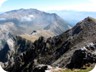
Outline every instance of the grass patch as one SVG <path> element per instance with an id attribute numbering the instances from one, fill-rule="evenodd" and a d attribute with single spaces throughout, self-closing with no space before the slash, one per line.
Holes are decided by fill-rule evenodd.
<path id="1" fill-rule="evenodd" d="M 90 67 L 86 68 L 88 69 L 76 69 L 70 70 L 72 69 L 66 69 L 60 72 L 88 72 L 92 70 L 94 68 Z"/>

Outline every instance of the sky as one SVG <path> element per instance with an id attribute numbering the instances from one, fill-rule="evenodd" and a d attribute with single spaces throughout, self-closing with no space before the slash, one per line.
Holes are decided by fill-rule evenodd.
<path id="1" fill-rule="evenodd" d="M 0 12 L 2 12 L 12 10 L 23 8 L 26 9 L 33 8 L 44 11 L 57 10 L 68 10 L 83 11 L 96 11 L 96 3 L 95 5 L 96 1 L 96 0 L 0 0 Z"/>

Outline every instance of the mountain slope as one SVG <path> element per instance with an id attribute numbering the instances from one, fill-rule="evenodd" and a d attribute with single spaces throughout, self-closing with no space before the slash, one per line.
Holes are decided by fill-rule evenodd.
<path id="1" fill-rule="evenodd" d="M 53 25 L 58 24 L 60 28 L 64 23 L 64 28 L 63 26 L 64 30 L 63 32 L 68 29 L 67 25 L 69 25 L 63 21 L 60 17 L 53 13 L 52 14 L 44 12 L 34 9 L 18 9 L 20 10 L 15 10 L 7 12 L 0 14 L 0 24 L 10 22 L 14 23 L 17 27 L 20 27 L 24 29 L 25 31 L 23 32 L 31 34 L 30 33 L 34 30 L 42 29 L 49 25 Z M 60 22 L 60 26 L 59 24 Z"/>
<path id="2" fill-rule="evenodd" d="M 58 35 L 64 32 L 69 29 L 71 29 L 71 27 L 72 26 L 68 25 L 68 23 L 58 16 L 54 14 L 56 22 L 54 20 L 54 24 L 51 24 L 44 28 L 45 30 L 49 30 L 57 35 Z"/>
<path id="3" fill-rule="evenodd" d="M 58 50 L 63 52 L 60 54 L 62 54 L 61 58 L 57 60 L 57 61 L 52 64 L 54 65 L 58 65 L 58 63 L 61 67 L 63 63 L 65 66 L 67 61 L 68 63 L 69 61 L 67 60 L 71 58 L 69 57 L 72 56 L 72 55 L 75 51 L 80 49 L 83 50 L 83 47 L 85 51 L 87 45 L 89 48 L 89 52 L 91 50 L 90 47 L 91 49 L 90 45 L 94 45 L 96 41 L 96 19 L 89 17 L 86 18 L 80 22 L 70 30 L 66 32 L 61 35 L 62 40 L 64 40 L 66 41 L 62 43 L 66 45 L 64 46 L 63 46 Z M 64 51 L 66 48 L 67 45 L 67 52 L 64 54 L 65 51 Z M 94 52 L 96 50 L 93 50 L 93 54 Z"/>
<path id="4" fill-rule="evenodd" d="M 55 10 L 53 11 L 48 11 L 51 13 L 55 13 L 68 22 L 73 26 L 78 22 L 86 17 L 90 16 L 91 17 L 96 18 L 96 12 L 92 12 L 88 11 L 90 12 L 82 11 L 77 11 L 65 10 L 61 10 L 57 11 L 59 10 Z"/>
<path id="5" fill-rule="evenodd" d="M 18 10 L 14 10 L 3 13 L 0 14 L 0 50 L 6 42 L 8 38 L 10 38 L 9 34 L 10 36 L 10 34 L 15 36 L 17 35 L 30 34 L 34 31 L 40 31 L 41 33 L 41 34 L 39 32 L 38 37 L 42 36 L 41 35 L 42 33 L 43 35 L 44 37 L 44 32 L 46 32 L 45 38 L 46 36 L 48 39 L 49 35 L 51 37 L 57 35 L 57 33 L 59 34 L 62 32 L 63 32 L 68 29 L 70 28 L 68 27 L 69 25 L 63 21 L 60 17 L 55 14 L 52 13 L 52 14 L 41 11 L 34 9 L 20 9 Z M 46 30 L 44 28 L 48 26 L 53 27 L 53 26 L 56 27 L 51 30 L 51 28 L 50 28 Z M 62 26 L 62 31 L 60 30 L 59 29 L 61 29 Z M 58 26 L 58 30 L 57 31 L 57 26 Z M 57 32 L 56 34 L 55 31 Z"/>
<path id="6" fill-rule="evenodd" d="M 52 32 L 48 30 L 36 30 L 38 31 L 33 31 L 30 35 L 28 34 L 24 34 L 20 35 L 21 37 L 27 39 L 27 40 L 31 40 L 33 42 L 39 39 L 39 37 L 43 36 L 46 40 L 47 38 L 55 36 L 56 35 Z"/>
<path id="7" fill-rule="evenodd" d="M 83 64 L 84 65 L 88 64 L 91 65 L 95 63 L 96 63 L 96 19 L 89 17 L 86 18 L 80 22 L 78 22 L 76 26 L 75 26 L 71 29 L 68 30 L 60 35 L 48 38 L 47 40 L 43 37 L 41 37 L 37 40 L 33 42 L 32 41 L 25 38 L 20 37 L 22 36 L 16 36 L 14 39 L 13 37 L 14 47 L 10 46 L 12 47 L 8 49 L 12 49 L 12 50 L 8 51 L 8 59 L 6 64 L 5 62 L 3 67 L 6 69 L 6 70 L 11 72 L 13 71 L 17 72 L 16 71 L 22 72 L 20 71 L 27 72 L 25 71 L 31 72 L 31 71 L 35 72 L 35 67 L 40 64 L 44 64 L 51 65 L 55 67 L 57 66 L 59 67 L 66 68 L 64 67 L 71 68 L 83 68 Z M 10 45 L 8 42 L 7 40 L 7 44 Z M 46 66 L 43 68 L 46 69 Z M 14 52 L 10 52 L 13 50 Z"/>

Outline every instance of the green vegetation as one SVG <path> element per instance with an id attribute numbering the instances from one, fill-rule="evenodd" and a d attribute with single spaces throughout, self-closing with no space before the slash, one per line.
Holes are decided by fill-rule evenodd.
<path id="1" fill-rule="evenodd" d="M 88 67 L 87 69 L 76 69 L 70 70 L 72 69 L 66 69 L 63 71 L 60 72 L 88 72 L 92 70 L 92 67 Z"/>

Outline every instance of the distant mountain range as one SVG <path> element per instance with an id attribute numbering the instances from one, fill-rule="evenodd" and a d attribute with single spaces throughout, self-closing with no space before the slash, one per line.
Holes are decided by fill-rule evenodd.
<path id="1" fill-rule="evenodd" d="M 91 12 L 77 11 L 72 11 L 68 10 L 70 11 L 66 10 L 52 10 L 54 11 L 49 11 L 49 13 L 55 13 L 59 15 L 61 17 L 68 22 L 73 26 L 78 22 L 89 16 L 90 17 L 96 18 L 96 12 Z"/>
<path id="2" fill-rule="evenodd" d="M 50 25 L 51 26 L 52 25 L 56 26 L 54 25 L 60 25 L 58 26 L 62 25 L 60 24 L 65 25 L 61 27 L 65 29 L 61 30 L 64 32 L 65 30 L 69 29 L 69 26 L 67 22 L 63 21 L 64 20 L 57 15 L 53 13 L 49 14 L 51 13 L 46 13 L 38 10 L 36 9 L 20 9 L 18 10 L 14 10 L 10 11 L 0 14 L 0 24 L 8 23 L 9 22 L 13 23 L 17 28 L 18 26 L 21 32 L 21 30 L 25 33 L 29 33 L 29 34 L 34 30 L 44 29 L 46 27 Z"/>
<path id="3" fill-rule="evenodd" d="M 36 9 L 21 9 L 17 10 L 14 10 L 3 13 L 0 14 L 0 47 L 2 47 L 2 43 L 3 45 L 5 41 L 9 38 L 11 37 L 9 36 L 10 34 L 13 35 L 29 34 L 30 34 L 34 31 L 36 31 L 38 33 L 37 31 L 39 30 L 41 33 L 37 34 L 39 38 L 43 32 L 43 36 L 42 34 L 43 37 L 45 35 L 45 37 L 48 37 L 47 38 L 52 35 L 53 36 L 58 35 L 67 30 L 71 27 L 69 24 L 60 17 L 54 13 L 48 13 L 41 11 L 40 11 Z M 47 36 L 45 34 L 44 33 L 44 32 L 48 33 Z M 41 30 L 43 31 L 40 31 Z M 48 35 L 49 34 L 51 35 Z"/>

